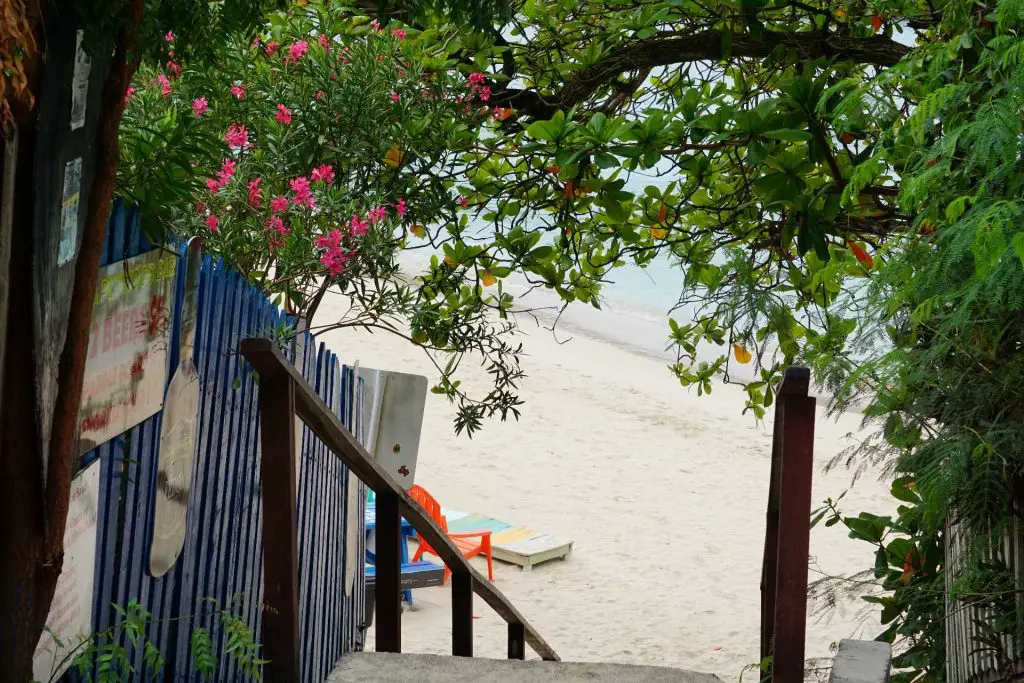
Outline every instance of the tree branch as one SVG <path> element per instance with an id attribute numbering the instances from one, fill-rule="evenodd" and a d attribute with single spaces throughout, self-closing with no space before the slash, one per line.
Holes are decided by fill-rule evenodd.
<path id="1" fill-rule="evenodd" d="M 506 88 L 499 84 L 491 85 L 495 104 L 509 105 L 521 112 L 537 118 L 547 119 L 560 109 L 567 109 L 585 101 L 624 73 L 690 62 L 723 60 L 721 30 L 708 30 L 696 34 L 667 38 L 655 38 L 637 42 L 615 50 L 592 66 L 581 70 L 556 93 L 548 96 L 529 89 Z M 766 31 L 760 40 L 747 35 L 732 36 L 730 58 L 764 58 L 779 46 L 792 48 L 808 59 L 830 57 L 879 66 L 893 66 L 912 49 L 881 35 L 862 38 L 833 34 L 824 36 L 816 32 L 787 33 Z"/>

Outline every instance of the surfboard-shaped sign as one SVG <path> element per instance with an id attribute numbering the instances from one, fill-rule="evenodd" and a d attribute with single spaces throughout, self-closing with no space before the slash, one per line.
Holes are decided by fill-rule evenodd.
<path id="1" fill-rule="evenodd" d="M 188 243 L 186 251 L 186 277 L 179 326 L 179 362 L 168 388 L 161 431 L 152 542 L 150 557 L 150 573 L 156 577 L 162 576 L 173 566 L 183 549 L 186 535 L 186 520 L 198 426 L 200 394 L 199 376 L 194 360 L 194 350 L 198 302 L 198 289 L 201 266 L 201 243 L 199 237 L 193 237 Z"/>

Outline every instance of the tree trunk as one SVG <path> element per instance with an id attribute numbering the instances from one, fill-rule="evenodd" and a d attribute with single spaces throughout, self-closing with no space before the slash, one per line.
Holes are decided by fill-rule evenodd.
<path id="1" fill-rule="evenodd" d="M 101 97 L 93 181 L 89 193 L 84 230 L 77 260 L 65 342 L 60 359 L 45 488 L 40 485 L 44 472 L 42 451 L 35 428 L 36 383 L 32 327 L 32 253 L 34 214 L 35 110 L 18 111 L 19 140 L 10 263 L 8 324 L 2 332 L 7 336 L 4 362 L 3 411 L 0 415 L 0 593 L 0 681 L 23 683 L 32 679 L 32 656 L 42 633 L 63 564 L 63 540 L 77 448 L 77 427 L 95 289 L 118 161 L 118 132 L 124 106 L 124 95 L 139 62 L 138 28 L 142 18 L 143 0 L 130 0 Z M 39 84 L 38 61 L 32 64 L 35 87 Z M 42 31 L 42 20 L 32 16 L 34 30 Z"/>

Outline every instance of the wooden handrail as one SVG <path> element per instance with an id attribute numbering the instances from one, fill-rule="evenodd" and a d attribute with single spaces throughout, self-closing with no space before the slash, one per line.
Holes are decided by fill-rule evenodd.
<path id="1" fill-rule="evenodd" d="M 771 656 L 771 663 L 764 666 L 764 673 L 775 683 L 797 683 L 804 680 L 804 666 L 813 450 L 815 411 L 815 399 L 809 395 L 810 372 L 806 367 L 788 368 L 776 394 L 770 478 L 761 584 L 761 662 Z"/>
<path id="2" fill-rule="evenodd" d="M 472 656 L 472 593 L 476 593 L 508 623 L 509 657 L 523 658 L 523 639 L 544 660 L 559 661 L 558 655 L 499 590 L 471 566 L 444 532 L 417 502 L 408 495 L 357 441 L 270 339 L 248 338 L 241 341 L 240 351 L 260 375 L 260 407 L 262 416 L 265 408 L 277 410 L 286 405 L 277 397 L 267 396 L 265 392 L 291 392 L 295 413 L 332 452 L 360 479 L 377 493 L 377 608 L 376 631 L 379 651 L 400 651 L 400 605 L 398 544 L 400 540 L 400 521 L 403 516 L 452 571 L 453 609 L 453 655 Z M 267 433 L 264 428 L 262 447 L 281 448 L 286 439 Z M 264 490 L 265 524 L 278 512 Z M 289 607 L 267 604 L 267 611 L 288 611 Z M 293 634 L 281 634 L 282 642 L 293 643 Z M 292 671 L 282 671 L 280 680 L 289 680 Z M 264 451 L 262 463 L 266 464 L 272 455 Z M 278 680 L 271 663 L 271 678 Z M 274 476 L 264 469 L 263 477 Z M 268 596 L 287 593 L 267 592 Z M 269 641 L 266 645 L 269 656 L 271 648 Z M 272 635 L 267 630 L 265 640 Z"/>

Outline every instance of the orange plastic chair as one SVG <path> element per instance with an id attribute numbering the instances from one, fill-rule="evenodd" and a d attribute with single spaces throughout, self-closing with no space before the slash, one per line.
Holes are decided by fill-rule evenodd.
<path id="1" fill-rule="evenodd" d="M 491 540 L 491 530 L 454 533 L 449 533 L 446 518 L 442 513 L 440 505 L 433 496 L 419 485 L 414 485 L 408 491 L 409 496 L 420 504 L 431 518 L 437 523 L 467 560 L 484 553 L 487 561 L 488 577 L 493 583 L 493 564 Z M 426 552 L 440 557 L 436 551 L 423 539 L 422 535 L 418 535 L 419 546 L 411 561 L 418 562 Z M 445 563 L 443 580 L 445 583 L 452 572 Z"/>

